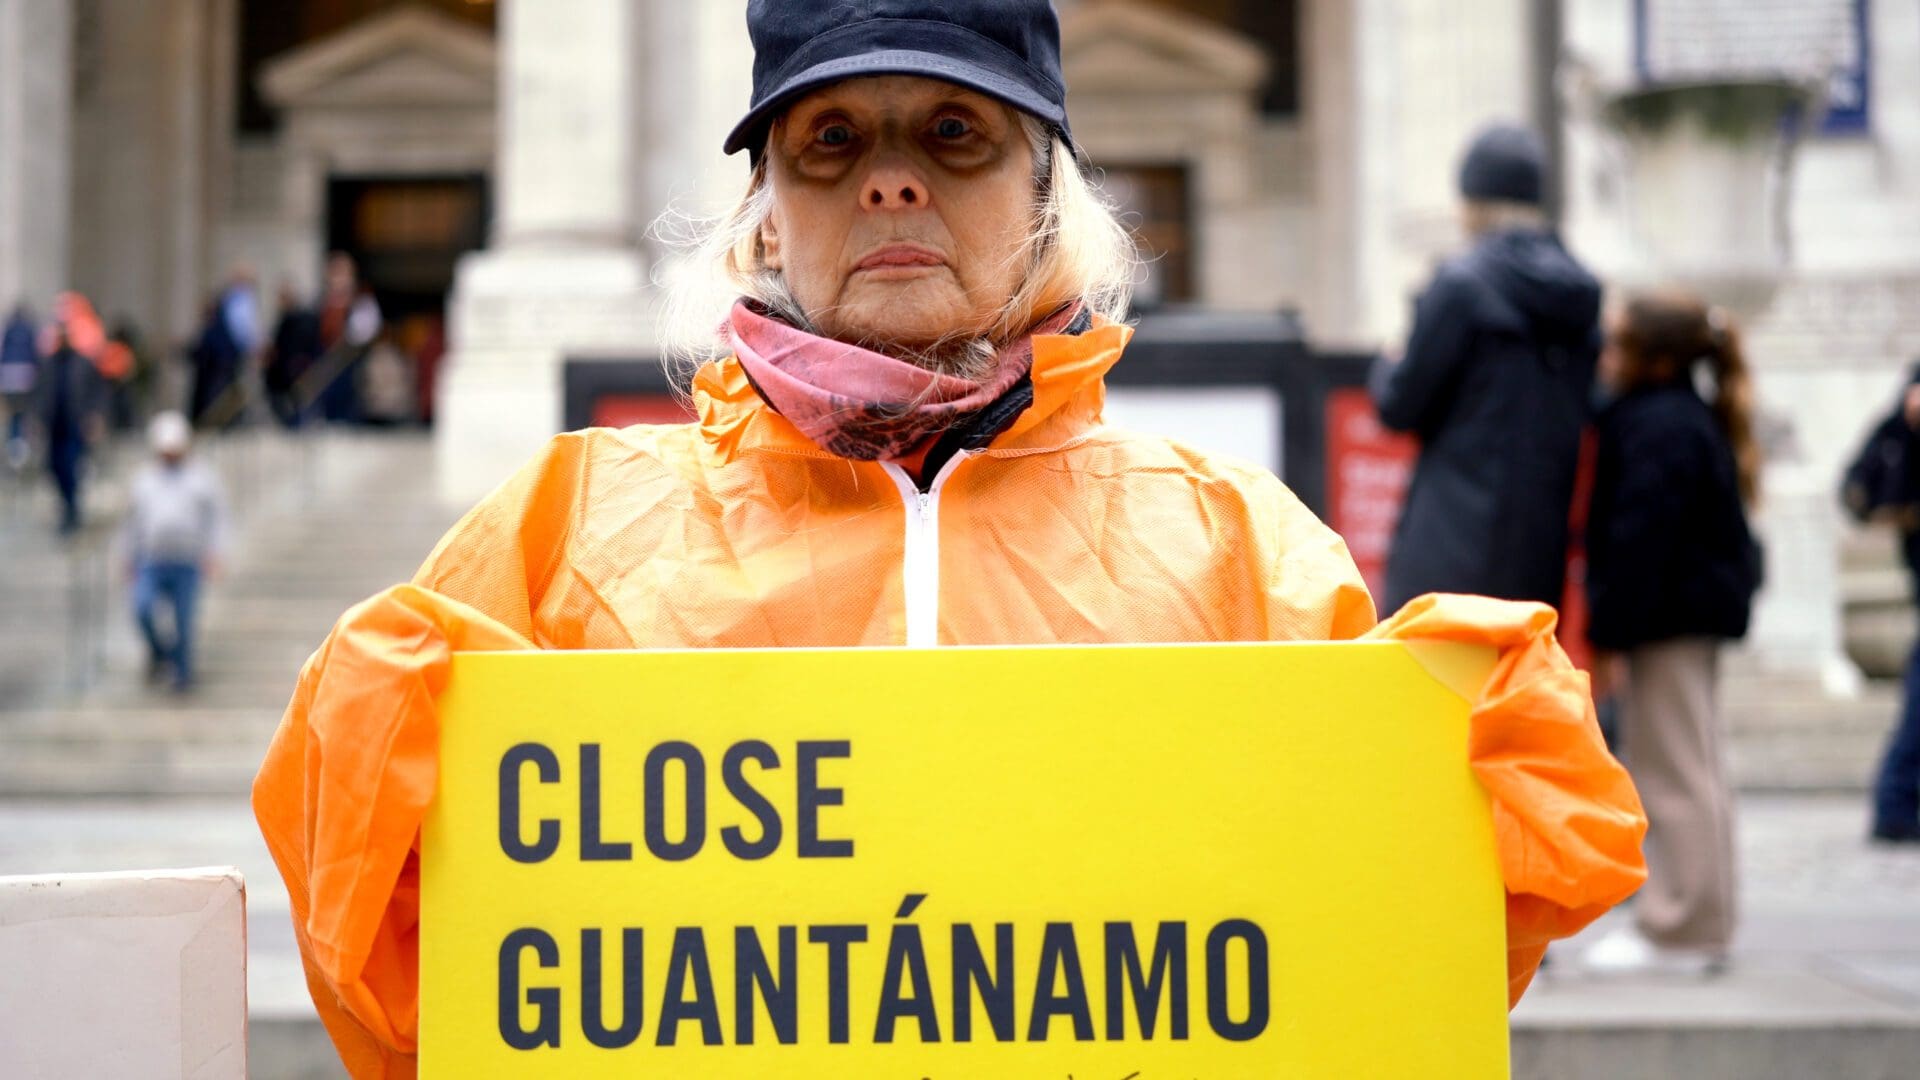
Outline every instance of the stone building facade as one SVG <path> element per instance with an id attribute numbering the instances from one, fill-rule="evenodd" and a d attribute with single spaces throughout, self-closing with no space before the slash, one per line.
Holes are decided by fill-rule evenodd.
<path id="1" fill-rule="evenodd" d="M 396 263 L 443 291 L 450 354 L 436 416 L 443 491 L 467 500 L 499 480 L 561 424 L 565 362 L 654 355 L 663 281 L 676 269 L 648 228 L 667 207 L 711 214 L 742 191 L 746 164 L 720 156 L 718 142 L 747 100 L 750 58 L 739 3 L 714 0 L 0 0 L 0 305 L 74 284 L 163 342 L 190 334 L 206 296 L 237 262 L 309 294 L 325 253 L 380 207 L 484 205 L 484 249 L 461 253 L 451 233 Z M 1648 280 L 1657 273 L 1633 228 L 1631 162 L 1583 97 L 1640 80 L 1647 13 L 1707 0 L 1060 0 L 1076 133 L 1158 250 L 1149 298 L 1216 311 L 1296 311 L 1316 345 L 1395 348 L 1420 281 L 1460 241 L 1452 178 L 1463 141 L 1494 117 L 1543 122 L 1563 149 L 1565 226 L 1573 245 L 1616 281 Z M 1764 396 L 1784 431 L 1766 523 L 1778 557 L 1760 652 L 1840 682 L 1832 479 L 1855 437 L 1920 349 L 1920 7 L 1886 0 L 1807 0 L 1859 13 L 1864 122 L 1800 146 L 1788 199 L 1794 248 L 1750 328 Z M 291 39 L 263 56 L 262 27 Z M 1714 191 L 1691 195 L 1713 211 Z"/>

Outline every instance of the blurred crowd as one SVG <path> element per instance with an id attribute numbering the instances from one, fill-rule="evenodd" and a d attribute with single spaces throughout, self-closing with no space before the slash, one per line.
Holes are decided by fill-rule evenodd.
<path id="1" fill-rule="evenodd" d="M 379 302 L 360 280 L 352 257 L 337 253 L 329 258 L 321 293 L 309 301 L 290 285 L 281 285 L 270 316 L 251 267 L 238 266 L 207 304 L 195 333 L 171 349 L 154 349 L 129 320 L 108 324 L 85 295 L 73 291 L 58 295 L 44 318 L 23 302 L 12 308 L 0 333 L 0 401 L 4 401 L 6 463 L 17 475 L 43 469 L 60 496 L 59 529 L 70 534 L 81 528 L 90 459 L 113 434 L 136 431 L 159 413 L 178 410 L 196 432 L 220 432 L 251 424 L 275 423 L 291 430 L 316 425 L 410 425 L 431 420 L 432 378 L 443 348 L 437 332 L 424 341 L 390 342 Z"/>

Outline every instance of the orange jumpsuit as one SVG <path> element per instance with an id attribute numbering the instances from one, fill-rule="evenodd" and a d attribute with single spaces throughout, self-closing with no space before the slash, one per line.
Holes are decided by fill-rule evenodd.
<path id="1" fill-rule="evenodd" d="M 412 1076 L 417 1020 L 418 829 L 436 788 L 437 698 L 455 650 L 1329 640 L 1380 634 L 1496 645 L 1503 656 L 1472 718 L 1472 761 L 1492 800 L 1508 899 L 1510 989 L 1517 1001 L 1549 940 L 1572 933 L 1639 887 L 1644 817 L 1629 780 L 1600 742 L 1586 683 L 1553 642 L 1550 608 L 1460 597 L 1425 598 L 1377 629 L 1372 603 L 1343 543 L 1266 471 L 1102 424 L 1103 375 L 1120 357 L 1131 331 L 1108 324 L 1081 335 L 1036 338 L 1033 405 L 986 449 L 954 457 L 924 491 L 899 467 L 838 458 L 818 448 L 759 400 L 735 361 L 709 363 L 694 382 L 698 424 L 564 434 L 450 531 L 413 580 L 349 610 L 308 664 L 254 786 L 254 811 L 286 883 L 311 992 L 343 1059 L 355 1077 Z"/>

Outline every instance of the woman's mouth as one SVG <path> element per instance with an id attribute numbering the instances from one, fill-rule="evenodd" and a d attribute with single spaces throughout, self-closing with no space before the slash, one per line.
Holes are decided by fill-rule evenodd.
<path id="1" fill-rule="evenodd" d="M 930 248 L 910 243 L 889 244 L 870 252 L 861 258 L 854 268 L 855 272 L 911 270 L 945 266 L 947 261 L 942 254 Z"/>

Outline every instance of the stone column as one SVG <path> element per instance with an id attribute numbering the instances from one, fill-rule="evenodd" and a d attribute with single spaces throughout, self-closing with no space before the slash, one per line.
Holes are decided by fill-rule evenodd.
<path id="1" fill-rule="evenodd" d="M 0 0 L 0 318 L 21 298 L 33 303 L 43 316 L 53 293 L 69 286 L 69 239 L 73 70 L 72 66 L 73 14 L 71 0 Z"/>
<path id="2" fill-rule="evenodd" d="M 499 187 L 492 247 L 462 263 L 451 306 L 452 358 L 438 410 L 440 491 L 448 499 L 467 502 L 496 485 L 562 426 L 565 361 L 650 360 L 658 354 L 658 299 L 640 243 L 648 226 L 670 203 L 698 214 L 716 213 L 741 195 L 746 174 L 744 158 L 723 158 L 719 144 L 748 101 L 751 63 L 742 10 L 738 4 L 690 4 L 682 0 L 501 0 L 501 135 L 496 175 Z"/>
<path id="3" fill-rule="evenodd" d="M 631 89 L 639 64 L 635 5 L 621 0 L 509 0 L 501 9 L 499 196 L 495 241 L 500 248 L 608 248 L 632 245 L 636 224 L 628 192 L 635 137 L 635 97 Z"/>
<path id="4" fill-rule="evenodd" d="M 91 297 L 107 319 L 130 318 L 156 349 L 183 341 L 198 325 L 211 281 L 207 255 L 210 62 L 206 43 L 209 9 L 203 0 L 94 0 L 78 7 L 77 87 L 73 99 L 70 235 L 72 284 Z"/>
<path id="5" fill-rule="evenodd" d="M 639 6 L 627 0 L 503 0 L 500 13 L 500 125 L 493 246 L 461 263 L 450 305 L 451 360 L 438 410 L 439 490 L 449 500 L 469 501 L 506 478 L 562 426 L 564 361 L 595 356 L 637 357 L 648 346 L 646 280 L 634 187 L 637 96 L 633 86 L 641 71 Z"/>

